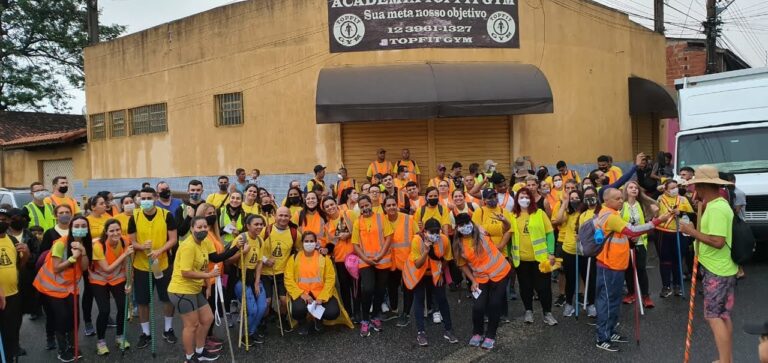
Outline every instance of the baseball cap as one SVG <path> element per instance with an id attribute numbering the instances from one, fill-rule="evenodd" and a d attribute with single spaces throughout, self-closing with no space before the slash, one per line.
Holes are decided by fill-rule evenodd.
<path id="1" fill-rule="evenodd" d="M 9 210 L 4 208 L 0 208 L 0 214 L 10 217 L 11 215 Z"/>
<path id="2" fill-rule="evenodd" d="M 494 184 L 499 184 L 505 182 L 506 180 L 503 174 L 496 172 L 494 172 L 489 179 L 490 182 Z"/>
<path id="3" fill-rule="evenodd" d="M 314 169 L 314 173 L 319 173 L 321 171 L 325 170 L 326 168 L 325 166 L 318 164 L 319 165 L 315 165 L 313 171 Z"/>
<path id="4" fill-rule="evenodd" d="M 768 335 L 768 321 L 761 323 L 745 324 L 743 327 L 744 332 L 748 334 L 755 335 Z"/>
<path id="5" fill-rule="evenodd" d="M 496 191 L 490 188 L 484 188 L 482 192 L 482 198 L 485 199 L 486 199 L 497 196 L 496 195 Z"/>

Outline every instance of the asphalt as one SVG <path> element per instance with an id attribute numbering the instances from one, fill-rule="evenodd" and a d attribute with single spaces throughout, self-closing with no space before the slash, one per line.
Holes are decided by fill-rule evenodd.
<path id="1" fill-rule="evenodd" d="M 591 320 L 583 316 L 579 319 L 562 317 L 562 308 L 553 307 L 553 312 L 560 323 L 554 327 L 545 326 L 541 321 L 540 307 L 534 302 L 536 322 L 526 326 L 522 321 L 523 307 L 521 301 L 510 301 L 510 314 L 514 322 L 500 326 L 496 349 L 490 352 L 468 346 L 467 342 L 471 334 L 471 301 L 457 292 L 448 294 L 456 335 L 461 341 L 457 344 L 450 344 L 442 338 L 443 326 L 427 321 L 428 347 L 419 347 L 415 341 L 415 329 L 413 325 L 403 328 L 395 327 L 395 320 L 385 323 L 385 329 L 366 338 L 359 337 L 357 330 L 335 327 L 327 328 L 322 332 L 303 337 L 294 332 L 281 337 L 275 323 L 270 326 L 266 342 L 246 352 L 236 347 L 237 329 L 230 330 L 235 348 L 234 362 L 272 361 L 293 361 L 336 362 L 340 361 L 393 362 L 419 361 L 424 362 L 499 362 L 504 361 L 551 362 L 679 362 L 683 360 L 689 300 L 680 298 L 662 299 L 658 297 L 659 286 L 658 263 L 651 252 L 648 271 L 656 308 L 647 310 L 640 320 L 640 345 L 634 341 L 621 345 L 622 351 L 615 353 L 601 351 L 594 347 L 595 328 L 587 323 Z M 739 282 L 736 291 L 736 302 L 734 312 L 734 362 L 757 362 L 757 337 L 744 334 L 740 327 L 749 322 L 761 322 L 768 319 L 768 265 L 764 263 L 745 266 L 747 278 Z M 96 338 L 80 336 L 84 362 L 113 362 L 118 361 L 143 362 L 183 362 L 181 341 L 174 345 L 158 340 L 157 356 L 153 359 L 148 349 L 131 349 L 123 355 L 112 346 L 110 355 L 101 358 L 95 355 Z M 32 321 L 25 317 L 22 327 L 21 344 L 29 353 L 20 362 L 57 362 L 55 352 L 44 350 L 44 319 Z M 702 316 L 702 300 L 697 296 L 691 351 L 691 362 L 710 362 L 717 359 L 717 352 L 710 330 Z M 620 331 L 634 340 L 634 311 L 631 305 L 622 305 Z M 139 331 L 137 323 L 131 323 L 128 337 L 134 345 Z M 219 362 L 232 361 L 227 347 L 220 357 Z M 174 326 L 177 336 L 181 338 L 181 321 L 175 318 Z M 215 334 L 226 339 L 225 329 L 217 326 Z M 113 342 L 114 328 L 107 331 L 107 342 Z M 163 327 L 159 317 L 157 327 Z"/>

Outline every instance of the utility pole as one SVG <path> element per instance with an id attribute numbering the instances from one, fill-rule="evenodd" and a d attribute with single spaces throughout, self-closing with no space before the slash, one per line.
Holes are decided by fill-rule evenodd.
<path id="1" fill-rule="evenodd" d="M 87 19 L 88 41 L 89 46 L 95 44 L 99 42 L 99 26 L 98 15 L 99 17 L 98 8 L 98 0 L 86 0 Z"/>
<path id="2" fill-rule="evenodd" d="M 717 69 L 716 48 L 716 41 L 719 34 L 719 23 L 716 5 L 716 0 L 707 0 L 706 6 L 707 18 L 704 25 L 706 40 L 706 52 L 707 57 L 706 72 L 708 74 L 716 73 L 720 70 Z"/>
<path id="3" fill-rule="evenodd" d="M 664 0 L 654 0 L 654 31 L 663 35 L 665 30 L 664 27 Z"/>

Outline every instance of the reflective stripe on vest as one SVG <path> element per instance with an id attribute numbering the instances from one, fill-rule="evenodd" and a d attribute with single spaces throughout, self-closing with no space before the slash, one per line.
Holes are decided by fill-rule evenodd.
<path id="1" fill-rule="evenodd" d="M 603 209 L 600 213 L 600 219 L 595 223 L 599 223 L 599 227 L 603 232 L 606 237 L 605 246 L 596 258 L 599 263 L 612 270 L 621 271 L 626 270 L 629 264 L 629 239 L 624 235 L 619 232 L 611 232 L 607 230 L 608 219 L 615 213 L 620 219 L 618 212 L 610 209 Z M 610 239 L 606 236 L 612 233 Z"/>
<path id="2" fill-rule="evenodd" d="M 306 292 L 312 292 L 315 298 L 318 298 L 325 286 L 324 285 L 323 277 L 325 272 L 325 257 L 316 252 L 309 258 L 303 253 L 300 253 L 294 256 L 294 274 L 298 287 Z M 299 259 L 307 260 L 308 259 L 316 259 L 317 269 L 315 276 L 309 277 L 302 277 L 302 267 L 311 263 L 312 262 L 306 262 L 300 263 Z"/>
<path id="3" fill-rule="evenodd" d="M 41 293 L 45 295 L 57 298 L 64 298 L 73 293 L 77 293 L 77 282 L 81 276 L 79 261 L 72 267 L 68 267 L 58 274 L 54 272 L 53 257 L 50 252 L 46 257 L 44 265 L 39 269 L 38 273 L 33 282 L 33 286 Z M 66 236 L 53 243 L 65 243 L 65 251 L 62 260 L 68 259 L 68 248 L 65 242 L 59 241 L 66 241 Z"/>
<path id="4" fill-rule="evenodd" d="M 545 214 L 539 209 L 533 214 L 528 216 L 528 228 L 533 250 L 534 250 L 534 257 L 536 261 L 541 262 L 547 259 L 548 252 L 546 240 L 546 233 L 545 224 L 543 220 Z M 520 258 L 520 231 L 517 230 L 517 220 L 513 221 L 515 229 L 512 246 L 512 259 L 515 267 L 519 266 Z"/>
<path id="5" fill-rule="evenodd" d="M 363 251 L 368 258 L 372 258 L 380 251 L 385 247 L 385 242 L 383 232 L 382 214 L 375 213 L 377 227 L 378 231 L 379 249 L 375 251 L 367 251 L 366 248 L 365 243 L 361 243 Z M 377 265 L 387 264 L 392 262 L 391 256 L 384 256 L 378 261 Z M 360 227 L 363 225 L 363 217 L 361 216 L 358 222 Z M 360 264 L 363 264 L 362 260 Z"/>
<path id="6" fill-rule="evenodd" d="M 236 234 L 243 230 L 243 213 L 239 213 L 237 217 L 236 225 L 237 231 L 233 234 L 223 233 L 222 237 L 224 244 L 228 246 L 234 239 L 235 235 Z M 219 223 L 220 229 L 228 225 L 232 222 L 230 217 L 227 212 L 226 205 L 220 209 L 219 213 L 220 213 Z"/>
<path id="7" fill-rule="evenodd" d="M 408 237 L 409 237 L 410 225 L 410 216 L 404 214 L 403 218 L 405 219 L 404 223 L 403 236 L 405 240 L 401 242 L 396 242 L 394 240 L 391 246 L 393 248 L 410 248 L 411 243 Z"/>
<path id="8" fill-rule="evenodd" d="M 624 202 L 623 208 L 620 212 L 623 220 L 630 222 L 631 216 L 631 210 L 632 206 L 630 206 L 628 202 Z M 639 202 L 635 202 L 638 209 L 639 215 L 639 220 L 634 224 L 636 225 L 645 224 L 645 218 L 643 209 Z M 644 234 L 639 237 L 638 238 L 639 243 L 643 245 L 647 245 L 647 235 Z"/>
<path id="9" fill-rule="evenodd" d="M 421 268 L 416 268 L 415 263 L 410 258 L 405 262 L 403 272 L 403 281 L 405 285 L 409 290 L 413 290 L 426 273 L 428 265 L 432 276 L 432 280 L 434 285 L 438 284 L 442 275 L 443 266 L 441 260 L 434 260 L 428 257 Z M 441 258 L 444 256 L 445 246 L 444 246 L 447 242 L 447 237 L 441 234 L 441 239 L 437 244 L 436 255 Z M 423 243 L 423 239 L 419 236 L 419 244 Z"/>
<path id="10" fill-rule="evenodd" d="M 56 219 L 53 215 L 53 207 L 49 204 L 43 204 L 43 209 L 42 213 L 39 209 L 32 201 L 25 206 L 31 219 L 28 227 L 36 226 L 40 226 L 44 231 L 50 229 L 54 227 L 56 223 Z"/>
<path id="11" fill-rule="evenodd" d="M 125 281 L 125 266 L 123 262 L 115 271 L 108 274 L 103 272 L 97 262 L 93 261 L 93 267 L 89 272 L 88 278 L 91 283 L 103 286 L 108 284 L 114 286 L 119 284 Z M 102 247 L 107 265 L 111 265 L 119 256 L 115 254 L 114 250 L 106 244 L 103 244 L 97 240 L 92 243 L 101 245 Z"/>
<path id="12" fill-rule="evenodd" d="M 496 250 L 497 251 L 492 250 L 487 241 L 487 237 L 481 240 L 481 246 L 488 261 L 481 264 L 478 251 L 474 251 L 474 260 L 467 260 L 478 282 L 483 283 L 501 276 L 504 272 L 510 268 L 500 251 Z"/>

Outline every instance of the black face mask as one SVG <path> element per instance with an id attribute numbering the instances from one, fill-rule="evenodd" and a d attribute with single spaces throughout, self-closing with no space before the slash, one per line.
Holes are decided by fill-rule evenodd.
<path id="1" fill-rule="evenodd" d="M 26 224 L 24 220 L 12 220 L 10 223 L 10 227 L 14 230 L 18 231 L 22 230 L 26 227 L 27 223 Z"/>
<path id="2" fill-rule="evenodd" d="M 288 197 L 287 199 L 290 205 L 296 205 L 300 204 L 300 197 Z"/>
<path id="3" fill-rule="evenodd" d="M 582 203 L 579 201 L 570 201 L 569 204 L 572 210 L 578 210 L 581 206 Z"/>
<path id="4" fill-rule="evenodd" d="M 227 190 L 229 186 L 228 184 L 219 184 L 219 187 L 220 191 L 227 191 Z"/>
<path id="5" fill-rule="evenodd" d="M 266 213 L 271 213 L 274 209 L 274 207 L 272 205 L 268 204 L 267 205 L 263 205 L 261 206 L 261 210 Z"/>
<path id="6" fill-rule="evenodd" d="M 429 198 L 431 199 L 427 199 L 427 203 L 431 206 L 434 207 L 438 205 L 439 200 L 436 198 Z"/>
<path id="7" fill-rule="evenodd" d="M 213 226 L 216 222 L 217 220 L 217 216 L 215 215 L 209 215 L 211 216 L 206 216 L 205 218 L 209 226 Z"/>
<path id="8" fill-rule="evenodd" d="M 0 222 L 0 234 L 4 234 L 8 230 L 9 226 L 8 222 Z"/>
<path id="9" fill-rule="evenodd" d="M 64 194 L 68 192 L 68 186 L 61 186 L 63 187 L 59 187 L 58 190 L 60 193 Z"/>
<path id="10" fill-rule="evenodd" d="M 159 193 L 159 197 L 163 199 L 169 199 L 171 196 L 171 191 L 169 190 L 164 190 L 160 192 Z"/>
<path id="11" fill-rule="evenodd" d="M 597 201 L 598 202 L 596 197 L 588 197 L 584 199 L 586 205 L 591 207 L 597 205 Z"/>

